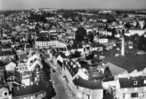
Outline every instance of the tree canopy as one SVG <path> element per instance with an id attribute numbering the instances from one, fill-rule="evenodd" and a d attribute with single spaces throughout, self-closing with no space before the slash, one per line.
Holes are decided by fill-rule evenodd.
<path id="1" fill-rule="evenodd" d="M 77 43 L 82 42 L 84 39 L 85 41 L 86 35 L 87 37 L 87 32 L 86 31 L 83 27 L 79 27 L 76 32 L 75 35 L 75 39 Z"/>

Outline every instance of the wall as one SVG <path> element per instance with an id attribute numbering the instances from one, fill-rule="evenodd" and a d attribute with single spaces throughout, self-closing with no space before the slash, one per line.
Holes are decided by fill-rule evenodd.
<path id="1" fill-rule="evenodd" d="M 146 99 L 146 87 L 141 87 L 137 88 L 122 88 L 120 89 L 116 92 L 117 94 L 116 93 L 117 97 L 120 97 L 117 99 Z M 131 97 L 132 92 L 133 93 L 138 93 L 138 97 Z"/>

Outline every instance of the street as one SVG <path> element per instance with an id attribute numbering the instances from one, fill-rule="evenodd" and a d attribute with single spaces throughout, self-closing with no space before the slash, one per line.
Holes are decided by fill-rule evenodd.
<path id="1" fill-rule="evenodd" d="M 51 74 L 51 78 L 53 82 L 53 85 L 55 89 L 56 93 L 56 96 L 52 99 L 76 99 L 76 97 L 72 95 L 71 96 L 71 91 L 69 89 L 65 84 L 65 80 L 64 82 L 62 76 L 58 71 L 54 72 L 52 70 Z"/>

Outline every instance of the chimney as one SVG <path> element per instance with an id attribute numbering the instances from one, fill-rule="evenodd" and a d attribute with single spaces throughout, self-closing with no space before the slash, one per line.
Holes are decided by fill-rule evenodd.
<path id="1" fill-rule="evenodd" d="M 121 56 L 125 56 L 125 41 L 124 36 L 122 36 L 121 41 Z"/>

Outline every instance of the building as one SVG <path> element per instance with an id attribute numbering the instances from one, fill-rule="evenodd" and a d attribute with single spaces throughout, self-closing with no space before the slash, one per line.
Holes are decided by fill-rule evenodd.
<path id="1" fill-rule="evenodd" d="M 110 41 L 106 38 L 99 38 L 98 41 L 100 44 L 106 44 Z"/>
<path id="2" fill-rule="evenodd" d="M 58 51 L 64 52 L 67 51 L 67 44 L 56 40 L 52 41 L 48 41 L 48 40 L 43 39 L 41 40 L 37 40 L 35 43 L 35 47 L 38 48 L 53 48 L 57 50 Z"/>
<path id="3" fill-rule="evenodd" d="M 48 39 L 40 38 L 36 40 L 35 43 L 35 48 L 49 48 L 48 44 L 49 40 Z"/>
<path id="4" fill-rule="evenodd" d="M 0 90 L 0 99 L 12 99 L 12 97 L 9 93 L 9 89 L 5 87 L 1 87 Z"/>
<path id="5" fill-rule="evenodd" d="M 119 78 L 120 89 L 118 91 L 117 89 L 116 96 L 117 98 L 120 99 L 145 99 L 146 97 L 146 77 L 144 76 L 140 76 L 138 77 L 123 78 Z"/>
<path id="6" fill-rule="evenodd" d="M 142 29 L 131 29 L 127 32 L 129 33 L 124 34 L 127 36 L 131 36 L 137 34 L 140 36 L 142 36 L 146 31 L 146 30 Z"/>
<path id="7" fill-rule="evenodd" d="M 1 46 L 1 50 L 4 51 L 12 51 L 11 44 L 2 44 Z"/>
<path id="8" fill-rule="evenodd" d="M 108 65 L 110 69 L 114 76 L 115 75 L 116 75 L 127 72 L 128 73 L 129 73 L 135 70 L 139 71 L 143 71 L 141 70 L 145 69 L 146 63 L 145 58 L 146 60 L 146 56 L 145 54 L 143 55 L 132 55 L 126 56 L 112 57 L 106 58 L 105 57 L 104 62 L 107 67 Z"/>
<path id="9" fill-rule="evenodd" d="M 91 65 L 91 68 L 87 70 L 88 69 L 82 68 L 82 67 L 78 69 L 78 67 L 76 67 L 77 63 L 72 61 L 70 61 L 66 66 L 65 64 L 65 68 L 62 70 L 62 74 L 65 82 L 68 87 L 73 95 L 74 95 L 79 99 L 103 99 L 103 93 L 102 82 L 101 78 L 103 77 L 103 74 L 99 72 L 98 73 L 94 67 L 93 69 Z"/>
<path id="10" fill-rule="evenodd" d="M 104 29 L 100 29 L 98 30 L 99 34 L 99 35 L 107 37 L 111 37 L 112 36 L 112 32 L 108 31 Z"/>
<path id="11" fill-rule="evenodd" d="M 4 83 L 6 79 L 5 78 L 5 70 L 4 66 L 0 66 L 0 83 Z M 4 63 L 0 62 L 1 65 Z"/>
<path id="12" fill-rule="evenodd" d="M 146 56 L 145 54 L 143 55 L 137 55 L 127 56 L 113 57 L 107 58 L 103 61 L 107 61 L 106 62 L 105 66 L 108 66 L 110 69 L 112 74 L 114 75 L 115 79 L 113 81 L 117 82 L 114 84 L 115 83 L 111 83 L 115 85 L 113 86 L 111 85 L 110 87 L 109 83 L 111 82 L 105 82 L 108 84 L 108 88 L 111 87 L 112 91 L 112 95 L 117 99 L 145 99 L 146 97 L 146 85 L 145 68 L 146 63 L 145 60 Z M 103 88 L 107 88 L 107 86 L 104 82 L 103 84 L 104 84 Z"/>
<path id="13" fill-rule="evenodd" d="M 43 99 L 45 97 L 49 97 L 49 99 L 51 99 L 53 96 L 53 94 L 51 94 L 52 88 L 52 83 L 43 79 L 45 78 L 43 74 L 44 73 L 42 69 L 43 68 L 43 64 L 39 61 L 41 61 L 41 59 L 39 55 L 41 54 L 35 54 L 35 51 L 32 51 L 31 55 L 28 55 L 27 58 L 23 57 L 21 59 L 17 65 L 16 70 L 19 74 L 21 79 L 20 78 L 20 82 L 17 81 L 13 82 L 17 86 L 13 86 L 12 94 L 14 99 Z M 17 77 L 18 79 L 18 75 L 17 73 Z M 49 76 L 48 74 L 47 76 Z M 48 78 L 47 80 L 49 80 Z"/>
<path id="14" fill-rule="evenodd" d="M 12 59 L 14 58 L 14 53 L 11 51 L 0 51 L 0 60 L 4 60 L 9 59 L 7 60 Z"/>
<path id="15" fill-rule="evenodd" d="M 77 89 L 80 93 L 80 99 L 98 99 L 96 98 L 101 99 L 103 98 L 103 91 L 102 84 L 101 80 L 94 80 L 96 81 L 89 80 L 85 80 L 81 78 L 77 79 L 76 79 L 73 81 L 74 83 L 77 87 Z"/>
<path id="16" fill-rule="evenodd" d="M 1 39 L 0 42 L 3 44 L 7 44 L 12 42 L 10 38 L 3 38 L 5 39 Z"/>

